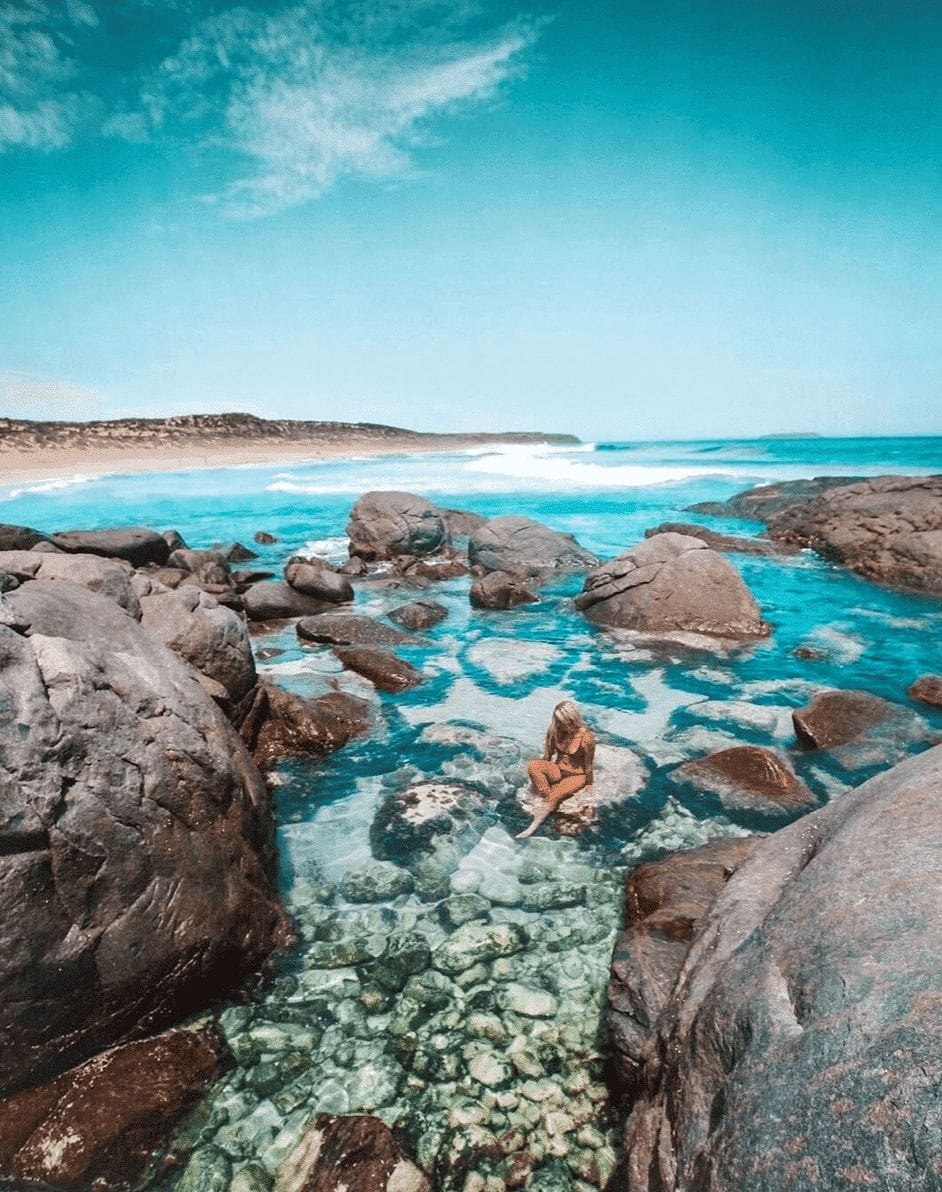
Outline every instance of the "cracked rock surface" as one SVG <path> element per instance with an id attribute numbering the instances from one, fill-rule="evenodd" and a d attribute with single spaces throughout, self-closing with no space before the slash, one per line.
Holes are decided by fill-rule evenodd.
<path id="1" fill-rule="evenodd" d="M 0 994 L 0 1096 L 67 1068 L 104 1047 L 181 1018 L 237 983 L 285 939 L 285 923 L 273 883 L 273 831 L 264 783 L 232 726 L 204 692 L 191 669 L 110 599 L 62 579 L 27 581 L 0 597 Z"/>
<path id="2" fill-rule="evenodd" d="M 757 603 L 733 565 L 698 538 L 674 533 L 660 533 L 646 539 L 616 558 L 593 569 L 586 578 L 583 591 L 576 599 L 576 606 L 595 624 L 655 634 L 677 632 L 692 633 L 727 639 L 753 639 L 767 636 L 770 627 L 763 621 Z"/>
<path id="3" fill-rule="evenodd" d="M 626 1040 L 640 1067 L 636 1087 L 642 1089 L 626 1123 L 626 1157 L 618 1186 L 633 1191 L 749 1189 L 754 1192 L 872 1187 L 891 1192 L 938 1188 L 942 1173 L 938 1137 L 938 1089 L 942 1076 L 942 938 L 938 930 L 942 909 L 938 824 L 942 789 L 942 748 L 937 747 L 878 776 L 835 802 L 759 842 L 724 883 L 707 913 L 697 912 L 694 938 L 647 1040 Z M 632 1004 L 645 1002 L 639 985 Z"/>
<path id="4" fill-rule="evenodd" d="M 436 553 L 448 544 L 448 532 L 441 512 L 423 497 L 409 493 L 390 491 L 373 491 L 359 498 L 352 509 L 347 527 L 350 554 L 367 560 L 389 559 L 404 554 L 419 557 Z"/>
<path id="5" fill-rule="evenodd" d="M 553 529 L 529 518 L 518 516 L 493 517 L 473 530 L 469 538 L 468 555 L 471 565 L 487 572 L 505 572 L 522 577 L 538 577 L 551 572 L 570 572 L 584 570 L 595 565 L 598 561 L 596 557 L 580 546 L 573 536 Z"/>

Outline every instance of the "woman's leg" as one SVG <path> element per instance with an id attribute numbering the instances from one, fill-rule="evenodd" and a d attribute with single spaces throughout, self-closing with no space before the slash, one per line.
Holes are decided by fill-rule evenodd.
<path id="1" fill-rule="evenodd" d="M 529 838 L 565 799 L 571 796 L 586 785 L 586 777 L 582 772 L 565 776 L 551 786 L 548 794 L 544 798 L 543 805 L 537 810 L 531 823 L 528 828 L 518 834 L 517 838 Z"/>
<path id="2" fill-rule="evenodd" d="M 551 787 L 563 777 L 558 765 L 546 759 L 534 759 L 528 763 L 528 772 L 531 782 L 537 791 L 544 799 L 549 797 Z"/>

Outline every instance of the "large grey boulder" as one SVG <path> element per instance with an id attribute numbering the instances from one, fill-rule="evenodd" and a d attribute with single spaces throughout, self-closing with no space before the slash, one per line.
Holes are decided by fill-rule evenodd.
<path id="1" fill-rule="evenodd" d="M 300 559 L 289 562 L 284 569 L 284 579 L 294 590 L 318 600 L 336 604 L 350 602 L 354 600 L 354 590 L 349 578 L 322 564 L 308 562 Z"/>
<path id="2" fill-rule="evenodd" d="M 769 626 L 763 621 L 757 603 L 736 570 L 724 557 L 707 547 L 701 539 L 668 532 L 648 538 L 615 559 L 592 570 L 587 577 L 582 594 L 576 598 L 576 606 L 595 624 L 635 630 L 655 635 L 680 632 L 729 639 L 757 639 L 769 634 Z"/>
<path id="3" fill-rule="evenodd" d="M 30 550 L 0 551 L 0 571 L 13 576 L 21 582 L 29 579 L 66 580 L 108 597 L 113 600 L 133 616 L 140 617 L 140 608 L 130 568 L 114 561 L 92 555 L 70 555 L 58 552 L 42 553 Z"/>
<path id="4" fill-rule="evenodd" d="M 141 597 L 141 622 L 149 632 L 192 665 L 203 675 L 221 685 L 227 698 L 232 701 L 240 701 L 256 683 L 256 669 L 246 623 L 236 612 L 220 605 L 213 597 L 192 586 L 183 586 L 178 589 Z"/>
<path id="5" fill-rule="evenodd" d="M 347 528 L 350 555 L 369 560 L 389 559 L 399 555 L 423 556 L 436 553 L 448 544 L 448 534 L 441 512 L 427 500 L 414 494 L 392 491 L 374 491 L 366 494 L 356 502 L 351 512 Z"/>
<path id="6" fill-rule="evenodd" d="M 0 1097 L 79 1062 L 104 1047 L 182 1018 L 239 982 L 285 939 L 285 922 L 275 891 L 273 830 L 264 782 L 233 728 L 201 688 L 192 669 L 108 598 L 65 581 L 36 580 L 0 596 L 0 1035 Z"/>
<path id="7" fill-rule="evenodd" d="M 118 529 L 65 531 L 52 535 L 50 541 L 61 550 L 72 553 L 84 553 L 122 559 L 136 567 L 148 564 L 164 565 L 170 554 L 170 547 L 164 537 L 152 530 L 144 528 L 122 528 Z"/>
<path id="8" fill-rule="evenodd" d="M 632 1192 L 703 1189 L 778 1192 L 784 1188 L 832 1189 L 865 1187 L 897 1192 L 936 1188 L 939 1181 L 938 1091 L 942 1078 L 942 836 L 942 747 L 906 761 L 758 844 L 722 888 L 708 913 L 698 916 L 695 937 L 652 1035 L 642 1046 L 639 1096 L 628 1119 L 622 1186 Z"/>
<path id="9" fill-rule="evenodd" d="M 468 554 L 471 565 L 483 572 L 503 572 L 530 577 L 538 577 L 554 572 L 575 572 L 592 567 L 598 562 L 598 558 L 580 546 L 573 536 L 553 529 L 529 518 L 517 516 L 504 516 L 490 519 L 471 531 L 468 544 Z"/>
<path id="10" fill-rule="evenodd" d="M 316 614 L 330 607 L 329 603 L 298 591 L 283 581 L 270 580 L 257 582 L 250 585 L 242 595 L 243 605 L 247 618 L 251 621 L 284 620 Z"/>
<path id="11" fill-rule="evenodd" d="M 4 523 L 0 523 L 0 550 L 4 551 L 19 550 L 29 550 L 39 543 L 47 541 L 47 536 L 37 530 L 27 527 Z"/>

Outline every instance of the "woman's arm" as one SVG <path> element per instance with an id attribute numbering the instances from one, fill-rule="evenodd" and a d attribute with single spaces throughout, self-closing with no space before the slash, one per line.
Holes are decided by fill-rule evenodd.
<path id="1" fill-rule="evenodd" d="M 544 749 L 543 756 L 544 760 L 552 760 L 555 747 L 555 735 L 552 723 L 546 733 L 544 744 Z"/>
<path id="2" fill-rule="evenodd" d="M 594 759 L 596 744 L 594 736 L 591 731 L 587 731 L 585 735 L 584 744 L 586 786 L 592 786 L 594 782 Z"/>

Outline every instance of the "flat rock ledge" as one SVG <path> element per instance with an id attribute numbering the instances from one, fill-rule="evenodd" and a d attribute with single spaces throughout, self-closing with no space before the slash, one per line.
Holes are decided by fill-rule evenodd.
<path id="1" fill-rule="evenodd" d="M 745 859 L 713 858 L 723 869 L 694 888 L 692 913 L 658 925 L 650 916 L 684 898 L 664 866 L 659 872 L 669 889 L 651 896 L 639 870 L 628 881 L 639 902 L 614 956 L 612 1018 L 626 1089 L 633 1100 L 625 1131 L 625 1155 L 616 1186 L 634 1192 L 746 1189 L 755 1192 L 873 1187 L 889 1192 L 936 1187 L 942 1179 L 942 1164 L 935 1125 L 942 1070 L 942 839 L 942 747 L 911 758 L 771 836 L 744 845 Z"/>

